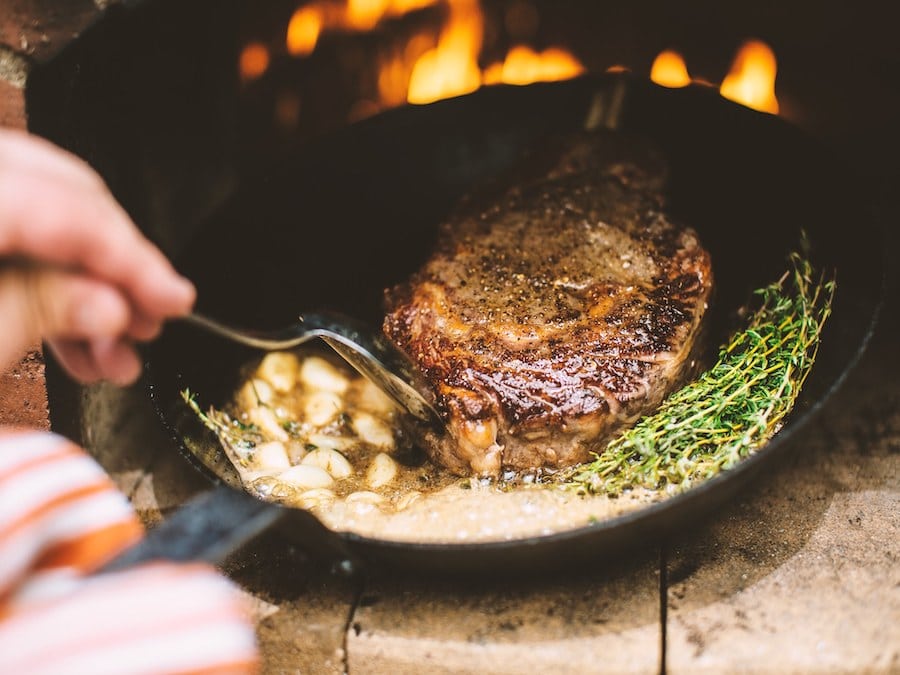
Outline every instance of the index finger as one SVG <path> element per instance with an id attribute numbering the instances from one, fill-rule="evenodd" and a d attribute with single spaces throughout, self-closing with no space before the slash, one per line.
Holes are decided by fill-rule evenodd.
<path id="1" fill-rule="evenodd" d="M 195 296 L 193 286 L 178 274 L 162 253 L 142 235 L 96 174 L 76 158 L 60 151 L 62 158 L 51 153 L 52 162 L 42 153 L 32 154 L 16 171 L 9 157 L 0 158 L 0 255 L 19 255 L 84 271 L 121 288 L 142 314 L 152 317 L 178 316 L 189 311 Z"/>

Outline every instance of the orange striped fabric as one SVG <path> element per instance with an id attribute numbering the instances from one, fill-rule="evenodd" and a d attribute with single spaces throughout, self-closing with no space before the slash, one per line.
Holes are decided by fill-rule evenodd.
<path id="1" fill-rule="evenodd" d="M 49 433 L 22 431 L 0 434 L 0 673 L 115 675 L 171 673 L 252 673 L 258 670 L 255 637 L 242 599 L 232 584 L 207 564 L 151 563 L 118 573 L 93 576 L 89 573 L 141 538 L 143 531 L 127 501 L 91 457 L 66 440 Z"/>

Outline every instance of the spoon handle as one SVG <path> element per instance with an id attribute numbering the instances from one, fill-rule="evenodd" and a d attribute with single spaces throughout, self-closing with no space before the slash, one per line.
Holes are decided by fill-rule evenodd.
<path id="1" fill-rule="evenodd" d="M 317 332 L 313 329 L 306 332 L 294 330 L 290 335 L 265 334 L 250 330 L 238 329 L 221 323 L 203 315 L 192 313 L 182 318 L 187 322 L 220 336 L 250 347 L 273 351 L 291 349 L 317 336 Z"/>

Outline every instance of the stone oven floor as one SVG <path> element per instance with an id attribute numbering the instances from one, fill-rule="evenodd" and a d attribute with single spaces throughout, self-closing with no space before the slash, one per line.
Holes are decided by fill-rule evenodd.
<path id="1" fill-rule="evenodd" d="M 804 447 L 691 536 L 616 564 L 523 582 L 489 583 L 417 582 L 376 574 L 363 583 L 332 575 L 273 537 L 262 537 L 226 563 L 225 570 L 245 589 L 255 608 L 266 672 L 407 674 L 659 672 L 664 660 L 666 672 L 900 672 L 900 364 L 896 357 L 896 325 L 883 326 L 860 365 L 812 425 Z M 206 485 L 168 446 L 140 386 L 121 394 L 101 386 L 87 392 L 88 403 L 105 423 L 93 428 L 88 445 L 135 504 L 145 522 L 152 525 Z M 661 607 L 661 569 L 665 601 Z"/>

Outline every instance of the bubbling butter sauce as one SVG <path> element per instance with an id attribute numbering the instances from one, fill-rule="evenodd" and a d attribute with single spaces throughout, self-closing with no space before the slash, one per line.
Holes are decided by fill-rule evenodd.
<path id="1" fill-rule="evenodd" d="M 404 433 L 399 410 L 385 394 L 330 353 L 308 348 L 292 352 L 271 352 L 249 369 L 230 404 L 223 411 L 207 411 L 207 425 L 215 428 L 226 456 L 234 466 L 246 490 L 264 499 L 309 510 L 331 529 L 384 540 L 423 543 L 452 543 L 501 541 L 550 534 L 598 523 L 638 508 L 659 497 L 657 493 L 635 491 L 613 499 L 603 496 L 584 496 L 528 475 L 510 476 L 504 481 L 458 477 L 432 464 Z"/>

